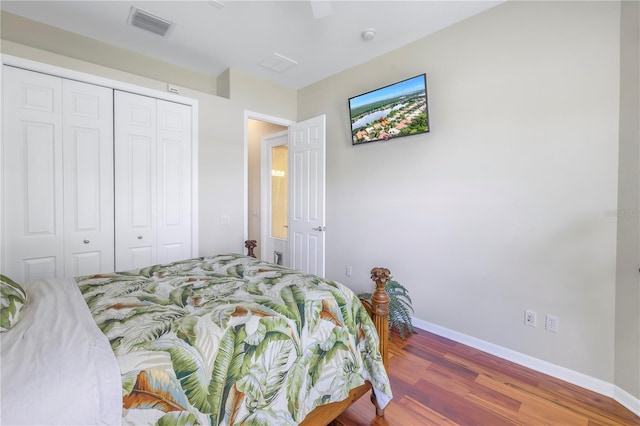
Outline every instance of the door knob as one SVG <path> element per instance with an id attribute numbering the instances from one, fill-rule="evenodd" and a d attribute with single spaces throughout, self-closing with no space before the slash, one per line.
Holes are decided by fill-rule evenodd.
<path id="1" fill-rule="evenodd" d="M 83 241 L 84 244 L 89 244 L 90 242 L 90 240 L 86 239 L 84 240 Z"/>
<path id="2" fill-rule="evenodd" d="M 137 238 L 138 239 L 140 240 L 144 238 L 143 237 L 142 235 L 138 235 Z"/>
<path id="3" fill-rule="evenodd" d="M 327 229 L 323 226 L 319 226 L 311 229 L 317 231 L 319 232 L 322 232 L 326 230 Z"/>

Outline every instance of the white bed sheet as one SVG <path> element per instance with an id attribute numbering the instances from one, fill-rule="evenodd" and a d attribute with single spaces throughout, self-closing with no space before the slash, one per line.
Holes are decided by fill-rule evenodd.
<path id="1" fill-rule="evenodd" d="M 28 294 L 28 300 L 21 313 L 20 320 L 13 328 L 0 334 L 0 425 L 120 425 L 122 421 L 122 387 L 118 364 L 107 339 L 97 327 L 74 280 L 62 280 L 40 280 L 21 284 Z"/>

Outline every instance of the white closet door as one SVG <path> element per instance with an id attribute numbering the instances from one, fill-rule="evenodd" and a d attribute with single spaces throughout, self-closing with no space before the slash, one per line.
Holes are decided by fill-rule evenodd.
<path id="1" fill-rule="evenodd" d="M 157 207 L 158 228 L 158 263 L 167 263 L 192 257 L 191 252 L 191 107 L 184 105 L 158 100 L 157 104 L 158 130 L 157 135 L 158 175 L 158 203 Z"/>
<path id="2" fill-rule="evenodd" d="M 64 196 L 65 274 L 67 277 L 114 271 L 113 159 L 113 90 L 104 87 L 63 79 Z"/>
<path id="3" fill-rule="evenodd" d="M 156 99 L 124 92 L 114 91 L 115 149 L 115 252 L 116 270 L 121 271 L 147 266 L 157 263 L 156 225 L 157 185 L 156 170 Z"/>
<path id="4" fill-rule="evenodd" d="M 63 261 L 63 223 L 62 124 L 62 79 L 55 77 L 5 66 L 3 70 L 3 144 L 2 148 L 3 198 L 2 272 L 18 282 L 48 277 L 60 277 L 64 274 Z"/>

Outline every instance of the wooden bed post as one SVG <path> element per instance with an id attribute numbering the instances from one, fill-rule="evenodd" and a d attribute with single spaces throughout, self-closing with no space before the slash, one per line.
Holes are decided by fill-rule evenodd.
<path id="1" fill-rule="evenodd" d="M 245 243 L 245 248 L 247 248 L 248 252 L 248 256 L 255 258 L 256 258 L 255 253 L 254 255 L 254 250 L 257 245 L 257 241 L 255 240 L 246 240 Z"/>
<path id="2" fill-rule="evenodd" d="M 385 290 L 385 287 L 390 278 L 390 273 L 389 269 L 377 267 L 372 269 L 371 274 L 371 279 L 376 283 L 376 289 L 372 296 L 372 318 L 379 336 L 380 344 L 380 352 L 382 356 L 384 366 L 388 371 L 388 363 L 389 317 L 389 307 L 390 299 Z"/>
<path id="3" fill-rule="evenodd" d="M 371 304 L 371 316 L 379 337 L 379 347 L 383 362 L 384 367 L 388 372 L 389 354 L 389 307 L 390 299 L 385 290 L 385 287 L 390 278 L 390 273 L 389 269 L 377 267 L 372 269 L 371 274 L 371 279 L 376 283 L 376 289 L 372 295 Z M 375 392 L 371 391 L 371 400 L 376 409 L 376 415 L 381 417 L 384 416 L 384 410 L 379 407 L 375 396 Z"/>

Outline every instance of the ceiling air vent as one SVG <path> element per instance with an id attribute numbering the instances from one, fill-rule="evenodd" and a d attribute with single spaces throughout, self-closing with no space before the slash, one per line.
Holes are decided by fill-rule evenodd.
<path id="1" fill-rule="evenodd" d="M 299 64 L 298 62 L 283 55 L 274 52 L 272 55 L 262 60 L 258 64 L 266 68 L 276 72 L 281 73 Z"/>
<path id="2" fill-rule="evenodd" d="M 159 17 L 145 10 L 132 6 L 127 23 L 131 25 L 161 36 L 166 36 L 170 33 L 174 26 L 174 22 Z"/>

